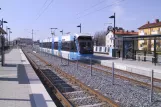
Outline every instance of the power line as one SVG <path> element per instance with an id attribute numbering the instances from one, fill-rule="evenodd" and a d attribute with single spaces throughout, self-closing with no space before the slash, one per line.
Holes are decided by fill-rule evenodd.
<path id="1" fill-rule="evenodd" d="M 44 10 L 40 13 L 36 19 L 37 21 L 41 16 L 48 8 L 52 3 L 54 0 L 51 0 L 51 1 Z"/>
<path id="2" fill-rule="evenodd" d="M 81 12 L 77 13 L 77 15 L 78 15 L 85 12 L 86 11 L 92 9 L 92 8 L 97 6 L 98 5 L 99 5 L 107 0 L 102 0 L 104 1 L 101 1 L 96 4 L 95 4 L 90 7 L 85 9 Z"/>
<path id="3" fill-rule="evenodd" d="M 45 6 L 48 1 L 49 0 L 46 0 L 42 6 L 41 7 L 39 11 L 40 14 L 41 11 Z"/>
<path id="4" fill-rule="evenodd" d="M 96 10 L 92 12 L 90 12 L 84 15 L 77 18 L 77 19 L 81 19 L 79 18 L 84 17 L 94 13 L 102 10 L 108 7 L 110 7 L 122 1 L 126 1 L 124 0 L 120 0 L 110 5 L 108 5 L 102 8 Z"/>

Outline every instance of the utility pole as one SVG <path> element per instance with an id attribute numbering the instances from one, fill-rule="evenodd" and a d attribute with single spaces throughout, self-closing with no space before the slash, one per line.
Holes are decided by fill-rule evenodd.
<path id="1" fill-rule="evenodd" d="M 80 28 L 80 34 L 81 32 L 81 22 L 80 25 L 76 26 Z"/>
<path id="2" fill-rule="evenodd" d="M 115 12 L 114 15 L 109 17 L 109 18 L 113 18 L 114 20 L 114 29 L 113 27 L 114 35 L 114 40 L 113 38 L 114 42 L 114 50 L 115 48 L 115 29 L 116 31 L 115 26 Z"/>
<path id="3" fill-rule="evenodd" d="M 6 25 L 6 33 L 7 45 L 9 45 L 8 33 L 8 27 Z"/>
<path id="4" fill-rule="evenodd" d="M 4 51 L 4 47 L 5 41 L 4 34 L 2 32 L 1 41 L 1 57 L 2 55 L 1 62 L 2 62 L 1 65 L 4 66 L 4 57 L 5 59 Z M 1 24 L 3 30 L 3 25 L 4 23 L 8 23 L 8 22 L 3 20 L 3 19 L 2 17 Z"/>
<path id="5" fill-rule="evenodd" d="M 115 44 L 116 46 L 115 41 L 115 29 L 116 31 L 115 26 L 115 12 L 114 14 L 114 50 L 115 48 Z"/>
<path id="6" fill-rule="evenodd" d="M 6 28 L 8 29 L 9 36 L 8 34 L 9 45 L 10 47 L 10 33 L 13 33 L 9 30 L 12 30 L 10 28 Z"/>
<path id="7" fill-rule="evenodd" d="M 59 28 L 49 28 L 51 29 L 52 40 L 52 55 L 54 55 L 54 39 L 53 34 L 55 37 L 55 30 L 57 30 Z M 54 31 L 52 31 L 53 29 L 54 29 Z"/>
<path id="8" fill-rule="evenodd" d="M 64 30 L 60 31 L 62 34 L 63 36 L 63 31 Z"/>
<path id="9" fill-rule="evenodd" d="M 32 30 L 32 49 L 33 47 L 33 28 Z"/>

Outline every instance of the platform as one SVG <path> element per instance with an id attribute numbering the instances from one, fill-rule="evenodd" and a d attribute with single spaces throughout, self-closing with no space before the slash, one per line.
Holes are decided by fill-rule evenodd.
<path id="1" fill-rule="evenodd" d="M 53 101 L 49 95 L 45 88 L 41 82 L 33 69 L 26 58 L 21 49 L 12 49 L 9 53 L 5 54 L 5 66 L 3 67 L 0 66 L 0 85 L 1 83 L 0 90 L 0 106 L 3 107 L 56 107 L 55 103 Z"/>
<path id="2" fill-rule="evenodd" d="M 151 72 L 153 69 L 154 73 L 154 77 L 160 79 L 161 79 L 161 64 L 159 63 L 156 64 L 156 66 L 154 65 L 155 64 L 149 61 L 143 62 L 145 61 L 139 61 L 130 59 L 126 59 L 122 60 L 122 58 L 113 58 L 107 55 L 103 54 L 94 54 L 94 55 L 93 59 L 98 62 L 102 65 L 112 67 L 112 63 L 114 62 L 114 64 L 115 68 L 131 72 L 143 75 L 150 76 L 151 76 Z"/>

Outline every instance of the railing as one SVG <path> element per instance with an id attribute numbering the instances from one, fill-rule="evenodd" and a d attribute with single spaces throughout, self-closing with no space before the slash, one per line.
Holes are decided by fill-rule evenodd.
<path id="1" fill-rule="evenodd" d="M 135 50 L 135 59 L 137 60 L 150 61 L 155 62 L 153 60 L 155 59 L 154 56 L 154 51 L 150 51 L 149 53 L 149 51 L 139 50 Z M 161 62 L 161 55 L 159 53 L 161 52 L 156 52 L 156 59 L 157 62 Z"/>
<path id="2" fill-rule="evenodd" d="M 94 52 L 103 53 L 109 53 L 110 49 L 110 47 L 100 46 L 94 46 Z"/>

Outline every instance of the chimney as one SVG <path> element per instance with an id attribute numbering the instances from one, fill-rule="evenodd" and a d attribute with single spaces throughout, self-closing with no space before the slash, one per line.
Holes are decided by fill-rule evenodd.
<path id="1" fill-rule="evenodd" d="M 128 30 L 127 31 L 128 33 Z"/>
<path id="2" fill-rule="evenodd" d="M 151 22 L 147 21 L 147 25 L 148 24 Z"/>
<path id="3" fill-rule="evenodd" d="M 124 29 L 122 29 L 121 32 L 124 32 Z"/>
<path id="4" fill-rule="evenodd" d="M 131 30 L 131 32 L 134 32 L 134 30 Z"/>
<path id="5" fill-rule="evenodd" d="M 156 18 L 155 23 L 159 23 L 159 19 L 157 19 Z"/>

